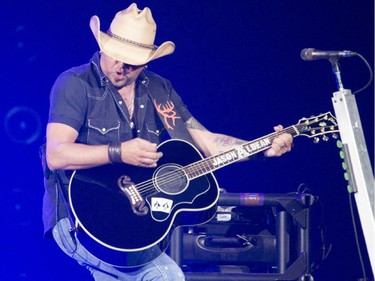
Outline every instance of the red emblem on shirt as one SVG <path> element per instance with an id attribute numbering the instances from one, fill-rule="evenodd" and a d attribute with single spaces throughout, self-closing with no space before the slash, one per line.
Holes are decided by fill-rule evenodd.
<path id="1" fill-rule="evenodd" d="M 169 101 L 164 105 L 162 104 L 157 104 L 155 98 L 154 100 L 154 105 L 157 111 L 162 115 L 164 119 L 164 123 L 167 127 L 168 129 L 172 129 L 173 131 L 175 124 L 175 120 L 180 118 L 182 117 L 177 116 L 177 112 L 174 110 L 174 106 L 173 102 Z"/>

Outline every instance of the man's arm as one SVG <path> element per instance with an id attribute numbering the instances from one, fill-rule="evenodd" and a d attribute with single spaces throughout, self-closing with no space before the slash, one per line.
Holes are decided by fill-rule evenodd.
<path id="1" fill-rule="evenodd" d="M 59 123 L 49 123 L 47 126 L 47 162 L 49 169 L 53 170 L 56 169 L 78 169 L 89 168 L 110 163 L 108 155 L 108 145 L 90 145 L 75 143 L 79 132 L 67 125 Z M 123 162 L 132 165 L 144 167 L 156 167 L 158 161 L 162 155 L 162 153 L 156 151 L 157 145 L 150 142 L 139 138 L 137 138 L 121 143 L 121 157 Z"/>
<path id="2" fill-rule="evenodd" d="M 237 138 L 222 134 L 214 133 L 210 132 L 193 117 L 186 122 L 187 128 L 193 139 L 197 145 L 199 149 L 203 152 L 206 157 L 219 154 L 220 153 L 229 150 L 234 147 L 242 144 L 246 142 L 246 141 Z M 290 151 L 292 146 L 293 141 L 293 137 L 289 134 L 284 133 L 275 138 L 270 149 L 266 150 L 263 154 L 267 157 L 281 156 L 283 154 Z M 274 127 L 275 131 L 280 131 L 284 128 L 280 125 Z"/>
<path id="3" fill-rule="evenodd" d="M 67 125 L 59 123 L 49 123 L 47 126 L 47 162 L 48 166 L 51 170 L 58 169 L 77 169 L 88 168 L 109 163 L 108 156 L 108 145 L 92 146 L 75 143 L 79 132 Z"/>

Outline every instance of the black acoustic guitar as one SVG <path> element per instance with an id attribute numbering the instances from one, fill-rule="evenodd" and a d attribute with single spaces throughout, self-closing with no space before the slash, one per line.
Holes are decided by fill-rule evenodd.
<path id="1" fill-rule="evenodd" d="M 316 137 L 338 132 L 336 119 L 330 112 L 313 117 L 300 119 L 298 124 L 289 127 L 280 132 L 276 132 L 238 146 L 220 154 L 204 159 L 197 149 L 187 142 L 180 140 L 169 140 L 159 145 L 158 150 L 163 152 L 163 157 L 159 160 L 157 168 L 141 168 L 125 164 L 113 165 L 106 165 L 90 169 L 77 170 L 72 174 L 69 186 L 69 199 L 76 222 L 77 228 L 76 236 L 79 241 L 98 258 L 104 262 L 117 267 L 132 267 L 142 265 L 152 260 L 163 252 L 168 244 L 171 232 L 176 227 L 184 225 L 195 225 L 203 223 L 212 218 L 216 211 L 216 206 L 219 196 L 219 188 L 213 173 L 216 170 L 270 148 L 274 138 L 283 133 L 289 133 L 294 137 L 299 136 Z"/>

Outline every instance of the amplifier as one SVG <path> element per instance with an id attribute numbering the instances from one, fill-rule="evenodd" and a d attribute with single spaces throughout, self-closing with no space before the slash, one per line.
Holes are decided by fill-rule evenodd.
<path id="1" fill-rule="evenodd" d="M 211 262 L 217 264 L 247 264 L 250 262 L 255 262 L 276 263 L 276 242 L 274 218 L 271 214 L 271 210 L 262 208 L 255 209 L 232 207 L 227 208 L 220 206 L 214 218 L 202 225 L 191 227 L 185 227 L 182 231 L 182 258 L 185 264 L 194 264 Z"/>
<path id="2" fill-rule="evenodd" d="M 220 197 L 216 214 L 212 219 L 202 225 L 178 227 L 173 233 L 169 250 L 169 254 L 181 267 L 185 273 L 188 280 L 225 280 L 216 278 L 234 275 L 238 281 L 237 277 L 236 273 L 245 274 L 244 280 L 283 280 L 294 280 L 299 276 L 310 272 L 309 258 L 310 254 L 310 208 L 318 199 L 310 194 L 294 194 L 222 193 Z M 202 279 L 204 275 L 206 279 Z"/>
<path id="3" fill-rule="evenodd" d="M 264 267 L 271 267 L 277 263 L 276 239 L 275 228 L 275 219 L 271 208 L 245 208 L 238 206 L 219 206 L 216 214 L 210 221 L 202 225 L 178 228 L 175 232 L 173 240 L 178 240 L 180 247 L 178 257 L 184 270 L 196 270 L 201 267 L 222 271 L 226 266 L 251 266 L 251 270 L 264 270 Z M 243 271 L 248 269 L 241 269 Z"/>

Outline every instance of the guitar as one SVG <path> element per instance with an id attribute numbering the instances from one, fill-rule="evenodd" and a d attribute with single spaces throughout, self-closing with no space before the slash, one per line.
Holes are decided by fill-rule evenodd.
<path id="1" fill-rule="evenodd" d="M 159 160 L 157 168 L 142 168 L 124 164 L 114 165 L 106 165 L 90 169 L 75 170 L 70 178 L 69 189 L 69 200 L 77 225 L 76 237 L 88 250 L 105 263 L 118 267 L 130 267 L 142 265 L 150 261 L 162 253 L 168 245 L 170 235 L 175 227 L 186 225 L 195 225 L 203 223 L 211 219 L 215 215 L 219 193 L 219 188 L 213 172 L 221 168 L 270 148 L 274 138 L 283 133 L 290 133 L 293 137 L 302 136 L 313 138 L 321 136 L 326 139 L 328 134 L 334 134 L 338 132 L 336 118 L 328 112 L 318 116 L 300 119 L 298 124 L 286 128 L 280 132 L 276 132 L 238 146 L 220 154 L 204 159 L 198 150 L 192 145 L 182 140 L 168 140 L 159 145 L 158 150 L 163 152 L 163 157 Z"/>

